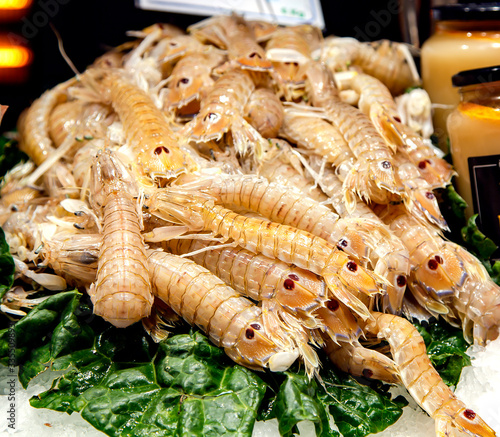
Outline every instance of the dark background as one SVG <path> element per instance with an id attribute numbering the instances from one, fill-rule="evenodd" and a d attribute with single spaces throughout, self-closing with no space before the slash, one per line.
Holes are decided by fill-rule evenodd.
<path id="1" fill-rule="evenodd" d="M 0 23 L 0 32 L 15 33 L 23 36 L 33 50 L 35 56 L 28 81 L 22 84 L 5 86 L 0 84 L 0 103 L 9 107 L 2 123 L 2 132 L 14 128 L 19 113 L 44 91 L 69 78 L 74 74 L 59 52 L 57 39 L 50 25 L 43 22 L 50 21 L 60 34 L 67 54 L 79 71 L 83 71 L 95 58 L 111 48 L 131 39 L 125 35 L 127 30 L 138 30 L 157 22 L 173 23 L 182 29 L 206 17 L 143 10 L 136 8 L 133 0 L 35 0 L 30 12 L 19 23 L 7 25 Z M 322 5 L 326 26 L 325 35 L 351 36 L 363 40 L 374 40 L 386 38 L 398 41 L 403 40 L 400 24 L 399 4 L 397 0 L 323 0 Z M 421 24 L 425 35 L 428 17 L 428 10 L 422 2 L 421 11 Z"/>

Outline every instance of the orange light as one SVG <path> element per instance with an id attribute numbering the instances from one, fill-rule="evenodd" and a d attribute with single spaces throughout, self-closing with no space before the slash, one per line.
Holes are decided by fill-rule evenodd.
<path id="1" fill-rule="evenodd" d="M 0 9 L 24 9 L 28 8 L 31 4 L 33 0 L 0 0 Z"/>
<path id="2" fill-rule="evenodd" d="M 20 46 L 0 46 L 0 68 L 18 68 L 27 66 L 31 61 L 32 56 L 31 52 L 28 48 Z"/>

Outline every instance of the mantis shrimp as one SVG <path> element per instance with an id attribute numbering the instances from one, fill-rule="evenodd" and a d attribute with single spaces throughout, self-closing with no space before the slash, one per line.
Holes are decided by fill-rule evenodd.
<path id="1" fill-rule="evenodd" d="M 321 238 L 293 227 L 256 218 L 243 216 L 214 203 L 216 199 L 208 195 L 197 195 L 187 190 L 167 188 L 155 191 L 145 202 L 151 212 L 168 221 L 180 222 L 193 231 L 210 231 L 214 237 L 219 236 L 225 240 L 230 239 L 248 250 L 266 255 L 301 267 L 323 276 L 330 290 L 336 297 L 363 317 L 370 317 L 370 313 L 362 302 L 347 290 L 361 291 L 366 294 L 371 295 L 379 293 L 378 281 L 384 283 L 384 280 L 364 269 L 335 246 Z"/>
<path id="2" fill-rule="evenodd" d="M 148 264 L 155 294 L 191 324 L 195 324 L 203 330 L 216 345 L 223 347 L 229 357 L 239 364 L 257 370 L 268 368 L 272 371 L 285 371 L 299 356 L 297 348 L 287 332 L 277 323 L 268 324 L 260 308 L 236 292 L 209 271 L 190 260 L 160 251 L 149 251 Z"/>
<path id="3" fill-rule="evenodd" d="M 136 207 L 133 198 L 137 190 L 134 180 L 120 161 L 108 151 L 99 151 L 93 166 L 92 202 L 95 210 L 103 209 L 103 239 L 100 247 L 96 282 L 91 285 L 89 291 L 94 307 L 94 313 L 118 327 L 126 327 L 149 315 L 154 301 L 148 272 L 145 248 Z"/>

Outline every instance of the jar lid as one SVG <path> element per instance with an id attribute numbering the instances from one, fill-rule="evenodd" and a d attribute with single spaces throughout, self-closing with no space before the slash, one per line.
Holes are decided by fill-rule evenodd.
<path id="1" fill-rule="evenodd" d="M 453 20 L 500 20 L 500 2 L 483 2 L 479 3 L 464 3 L 441 6 L 432 8 L 433 18 L 438 21 Z"/>
<path id="2" fill-rule="evenodd" d="M 468 70 L 462 71 L 452 76 L 452 83 L 454 87 L 460 87 L 477 84 L 488 83 L 498 81 L 500 81 L 500 65 L 488 67 Z"/>

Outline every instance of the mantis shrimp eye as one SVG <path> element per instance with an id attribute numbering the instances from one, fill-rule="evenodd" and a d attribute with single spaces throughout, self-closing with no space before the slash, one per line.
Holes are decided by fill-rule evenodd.
<path id="1" fill-rule="evenodd" d="M 220 117 L 220 115 L 216 113 L 210 113 L 206 115 L 204 119 L 205 121 L 216 122 Z"/>
<path id="2" fill-rule="evenodd" d="M 254 323 L 250 325 L 253 329 L 258 330 L 262 329 L 261 328 L 261 327 L 258 323 Z"/>
<path id="3" fill-rule="evenodd" d="M 423 168 L 424 170 L 427 164 L 431 164 L 430 160 L 426 159 L 424 160 L 423 160 L 418 163 L 418 167 L 423 170 Z"/>
<path id="4" fill-rule="evenodd" d="M 166 153 L 170 153 L 169 149 L 163 146 L 155 148 L 154 153 L 155 155 L 159 155 L 163 152 Z"/>
<path id="5" fill-rule="evenodd" d="M 336 311 L 339 307 L 340 306 L 338 301 L 334 299 L 331 299 L 326 303 L 326 307 L 331 311 Z"/>
<path id="6" fill-rule="evenodd" d="M 295 281 L 299 281 L 299 277 L 295 274 L 290 274 L 287 276 L 291 279 Z"/>
<path id="7" fill-rule="evenodd" d="M 348 241 L 345 239 L 340 239 L 338 242 L 337 247 L 340 250 L 344 250 L 342 249 L 348 246 Z"/>
<path id="8" fill-rule="evenodd" d="M 347 264 L 347 269 L 352 272 L 356 272 L 358 267 L 356 263 L 353 261 L 349 261 Z"/>
<path id="9" fill-rule="evenodd" d="M 363 369 L 362 373 L 364 377 L 369 378 L 371 378 L 373 375 L 373 371 L 371 369 L 365 368 L 367 369 Z"/>
<path id="10" fill-rule="evenodd" d="M 249 58 L 255 58 L 253 57 L 261 58 L 261 56 L 256 52 L 252 52 L 249 56 Z"/>
<path id="11" fill-rule="evenodd" d="M 286 279 L 283 284 L 285 289 L 290 290 L 294 289 L 295 285 L 294 281 L 291 279 Z"/>
<path id="12" fill-rule="evenodd" d="M 438 261 L 434 260 L 436 259 L 431 259 L 428 261 L 428 265 L 429 269 L 434 270 L 436 270 L 438 267 Z"/>
<path id="13" fill-rule="evenodd" d="M 182 84 L 188 84 L 190 82 L 189 78 L 181 78 L 178 82 L 177 84 L 178 86 Z"/>
<path id="14" fill-rule="evenodd" d="M 400 287 L 404 287 L 406 285 L 407 281 L 405 276 L 401 275 L 399 275 L 396 279 L 397 285 Z"/>
<path id="15" fill-rule="evenodd" d="M 463 413 L 463 414 L 468 420 L 472 420 L 476 417 L 476 413 L 472 410 L 470 409 L 466 409 Z"/>
<path id="16" fill-rule="evenodd" d="M 245 332 L 245 335 L 247 339 L 253 339 L 254 337 L 254 330 L 251 328 L 247 328 Z"/>
<path id="17" fill-rule="evenodd" d="M 392 166 L 390 162 L 388 161 L 382 161 L 381 163 L 381 167 L 384 169 L 390 169 Z"/>

